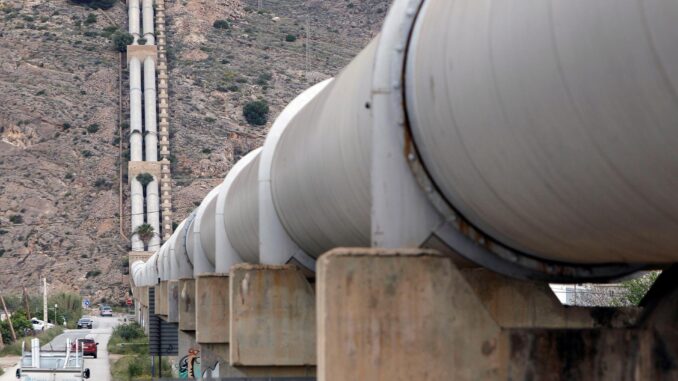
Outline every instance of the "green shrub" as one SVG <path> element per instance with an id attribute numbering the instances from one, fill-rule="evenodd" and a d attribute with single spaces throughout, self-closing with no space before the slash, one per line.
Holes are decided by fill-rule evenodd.
<path id="1" fill-rule="evenodd" d="M 141 184 L 144 188 L 145 187 L 151 182 L 154 180 L 153 176 L 150 174 L 145 172 L 137 175 L 136 178 Z"/>
<path id="2" fill-rule="evenodd" d="M 118 336 L 122 339 L 126 341 L 130 341 L 134 339 L 146 337 L 143 328 L 139 325 L 135 323 L 130 324 L 126 324 L 120 325 L 114 328 L 113 335 Z"/>
<path id="3" fill-rule="evenodd" d="M 95 181 L 94 186 L 99 189 L 103 189 L 107 190 L 111 189 L 112 185 L 113 184 L 109 181 L 103 178 L 99 178 Z"/>
<path id="4" fill-rule="evenodd" d="M 97 22 L 97 17 L 95 14 L 91 13 L 90 12 L 84 22 L 86 24 L 92 24 Z"/>
<path id="5" fill-rule="evenodd" d="M 265 100 L 258 100 L 249 102 L 244 106 L 243 110 L 243 114 L 248 123 L 252 125 L 259 126 L 266 124 L 269 111 L 269 106 Z"/>
<path id="6" fill-rule="evenodd" d="M 208 148 L 203 148 L 202 151 L 203 154 L 208 154 L 212 153 L 212 149 Z"/>
<path id="7" fill-rule="evenodd" d="M 256 84 L 261 85 L 267 85 L 268 83 L 272 78 L 272 74 L 268 73 L 263 73 L 259 75 L 256 81 Z"/>
<path id="8" fill-rule="evenodd" d="M 13 215 L 9 217 L 10 222 L 11 222 L 14 224 L 19 224 L 23 223 L 23 216 L 21 215 Z"/>
<path id="9" fill-rule="evenodd" d="M 97 269 L 89 271 L 86 274 L 86 278 L 92 278 L 100 275 L 101 273 L 101 271 Z"/>
<path id="10" fill-rule="evenodd" d="M 92 124 L 87 127 L 87 132 L 90 133 L 96 133 L 99 129 L 100 128 L 99 124 Z"/>
<path id="11" fill-rule="evenodd" d="M 145 45 L 147 41 L 147 39 L 142 37 L 137 39 L 137 43 L 140 45 Z"/>
<path id="12" fill-rule="evenodd" d="M 65 130 L 63 131 L 70 129 L 72 127 L 70 123 L 65 122 L 62 126 L 62 130 Z"/>
<path id="13" fill-rule="evenodd" d="M 94 156 L 94 155 L 91 151 L 87 150 L 82 150 L 81 153 L 83 157 L 88 158 Z"/>
<path id="14" fill-rule="evenodd" d="M 230 24 L 228 21 L 224 20 L 217 20 L 213 22 L 213 27 L 217 29 L 230 29 Z"/>
<path id="15" fill-rule="evenodd" d="M 122 52 L 126 51 L 128 45 L 132 44 L 134 40 L 133 36 L 127 32 L 121 31 L 117 31 L 111 34 L 111 39 L 114 46 L 116 50 Z"/>
<path id="16" fill-rule="evenodd" d="M 295 35 L 291 34 L 287 34 L 285 38 L 285 41 L 289 42 L 293 42 L 297 40 L 297 37 Z"/>
<path id="17" fill-rule="evenodd" d="M 80 5 L 87 6 L 94 9 L 108 9 L 114 6 L 117 0 L 69 0 L 73 3 Z"/>

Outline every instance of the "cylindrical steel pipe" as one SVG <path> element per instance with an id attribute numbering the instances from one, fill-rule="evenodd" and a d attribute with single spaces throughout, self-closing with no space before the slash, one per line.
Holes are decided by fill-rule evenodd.
<path id="1" fill-rule="evenodd" d="M 678 184 L 678 157 L 674 148 L 678 145 L 678 50 L 677 3 L 661 1 L 501 1 L 425 1 L 412 34 L 407 63 L 406 88 L 407 109 L 415 143 L 428 172 L 448 202 L 476 226 L 506 246 L 543 258 L 574 263 L 628 262 L 632 263 L 675 262 L 678 258 L 678 200 L 675 195 Z"/>
<path id="2" fill-rule="evenodd" d="M 137 41 L 140 36 L 140 5 L 139 0 L 128 0 L 128 11 L 129 33 L 134 37 L 133 44 L 136 45 Z"/>
<path id="3" fill-rule="evenodd" d="M 138 58 L 132 57 L 129 62 L 130 88 L 130 161 L 139 161 L 143 160 L 142 154 L 143 150 L 142 144 L 142 100 L 141 77 L 141 63 Z"/>
<path id="4" fill-rule="evenodd" d="M 186 249 L 186 236 L 191 216 L 188 218 L 181 222 L 172 235 L 175 239 L 173 256 L 174 264 L 176 268 L 176 277 L 171 280 L 176 280 L 184 278 L 192 277 L 193 271 L 193 264 L 189 261 Z"/>
<path id="5" fill-rule="evenodd" d="M 153 237 L 149 240 L 148 249 L 150 251 L 154 251 L 159 249 L 161 240 L 160 232 L 159 189 L 158 181 L 154 178 L 146 187 L 146 204 L 147 222 L 153 229 Z"/>
<path id="6" fill-rule="evenodd" d="M 145 129 L 144 133 L 145 151 L 145 161 L 157 162 L 157 148 L 158 144 L 157 137 L 156 88 L 156 69 L 154 57 L 149 57 L 144 60 L 144 119 Z"/>
<path id="7" fill-rule="evenodd" d="M 143 185 L 135 178 L 130 179 L 131 195 L 131 219 L 132 235 L 131 239 L 132 251 L 144 251 L 144 243 L 136 232 L 137 228 L 144 223 L 144 208 Z"/>
<path id="8" fill-rule="evenodd" d="M 337 246 L 370 246 L 370 192 L 369 173 L 371 133 L 370 128 L 371 122 L 369 106 L 372 65 L 378 40 L 375 39 L 330 83 L 293 118 L 283 133 L 275 151 L 272 170 L 272 190 L 274 203 L 284 227 L 296 243 L 310 255 L 317 256 Z"/>
<path id="9" fill-rule="evenodd" d="M 143 0 L 143 13 L 142 11 L 143 19 L 143 36 L 146 41 L 146 45 L 155 45 L 154 26 L 154 15 L 153 0 Z"/>
<path id="10" fill-rule="evenodd" d="M 240 172 L 231 185 L 226 196 L 226 207 L 223 214 L 226 233 L 232 246 L 242 259 L 251 263 L 259 263 L 259 211 L 258 188 L 258 172 L 260 156 L 260 151 Z"/>

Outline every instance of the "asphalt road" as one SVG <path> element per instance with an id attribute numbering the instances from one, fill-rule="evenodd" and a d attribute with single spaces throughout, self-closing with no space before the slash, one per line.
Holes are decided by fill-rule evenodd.
<path id="1" fill-rule="evenodd" d="M 88 336 L 93 337 L 98 344 L 98 357 L 95 359 L 89 356 L 85 358 L 85 367 L 90 369 L 91 373 L 90 380 L 101 381 L 110 381 L 110 371 L 107 344 L 110 338 L 113 328 L 119 324 L 118 317 L 107 317 L 91 316 L 94 320 L 93 329 L 66 330 L 63 334 L 58 336 L 51 342 L 41 347 L 46 350 L 65 350 L 67 339 L 70 338 L 71 342 L 77 338 L 81 338 Z M 0 377 L 0 381 L 8 381 L 17 380 L 14 376 L 16 370 L 16 366 L 9 369 L 5 369 L 5 374 Z"/>

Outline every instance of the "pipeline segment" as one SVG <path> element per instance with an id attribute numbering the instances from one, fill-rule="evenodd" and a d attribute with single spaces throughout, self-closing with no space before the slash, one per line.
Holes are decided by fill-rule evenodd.
<path id="1" fill-rule="evenodd" d="M 423 169 L 404 174 L 422 183 L 420 199 L 455 213 L 432 220 L 435 224 L 452 225 L 477 249 L 494 256 L 493 245 L 513 255 L 525 255 L 537 261 L 537 267 L 560 263 L 577 265 L 586 270 L 609 264 L 676 263 L 678 204 L 671 195 L 678 186 L 678 158 L 672 149 L 678 141 L 678 98 L 674 91 L 678 78 L 678 50 L 670 43 L 678 38 L 678 28 L 670 21 L 678 15 L 678 5 L 650 1 L 641 5 L 625 0 L 615 4 L 556 1 L 547 3 L 511 1 L 498 3 L 488 1 L 398 0 L 385 25 L 406 37 L 401 44 L 392 36 L 375 38 L 334 80 L 323 85 L 285 115 L 273 143 L 266 144 L 260 158 L 238 165 L 220 202 L 211 194 L 196 212 L 203 225 L 196 230 L 190 217 L 176 233 L 175 264 L 185 258 L 194 265 L 194 251 L 205 250 L 212 265 L 220 260 L 219 237 L 226 235 L 230 257 L 257 263 L 270 235 L 264 228 L 272 214 L 259 214 L 262 199 L 273 203 L 279 234 L 284 233 L 304 254 L 314 257 L 339 246 L 370 246 L 375 237 L 370 214 L 381 191 L 371 186 L 370 166 L 375 143 L 373 123 L 392 110 L 372 102 L 379 95 L 393 90 L 402 92 L 395 106 L 407 118 L 387 128 L 400 136 L 392 160 L 417 161 Z M 392 62 L 398 75 L 389 89 L 375 79 L 376 63 Z M 442 240 L 454 251 L 463 249 L 452 240 Z M 257 188 L 254 183 L 259 173 L 265 173 Z M 622 266 L 616 275 L 630 271 Z M 431 226 L 431 237 L 440 230 Z"/>

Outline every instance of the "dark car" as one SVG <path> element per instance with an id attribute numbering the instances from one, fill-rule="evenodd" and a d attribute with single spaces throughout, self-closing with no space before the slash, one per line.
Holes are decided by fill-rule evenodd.
<path id="1" fill-rule="evenodd" d="M 92 329 L 93 327 L 93 319 L 92 319 L 88 317 L 82 317 L 77 323 L 77 328 L 87 328 Z"/>
<path id="2" fill-rule="evenodd" d="M 90 338 L 78 338 L 77 341 L 78 351 L 82 352 L 83 356 L 92 356 L 97 359 L 98 346 L 97 348 L 98 344 L 94 339 Z M 76 342 L 71 343 L 71 350 L 74 351 L 76 350 Z"/>

